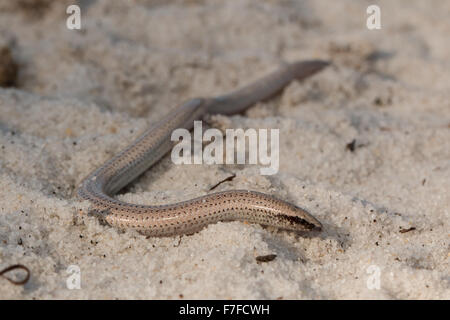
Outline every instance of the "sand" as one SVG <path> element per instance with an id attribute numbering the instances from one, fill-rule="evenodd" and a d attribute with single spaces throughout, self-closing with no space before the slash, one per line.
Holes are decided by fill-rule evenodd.
<path id="1" fill-rule="evenodd" d="M 27 299 L 202 299 L 449 299 L 450 121 L 450 3 L 445 1 L 193 1 L 81 1 L 82 30 L 67 30 L 65 10 L 70 1 L 0 1 L 0 86 L 0 270 L 18 263 L 30 268 L 31 278 L 25 285 L 13 285 L 0 276 L 0 298 Z M 296 234 L 238 222 L 213 224 L 195 235 L 166 238 L 147 238 L 132 231 L 122 232 L 99 223 L 95 218 L 79 213 L 89 205 L 74 198 L 76 186 L 92 170 L 134 139 L 138 134 L 184 100 L 194 97 L 222 94 L 247 83 L 276 68 L 281 62 L 325 58 L 334 64 L 305 82 L 294 82 L 278 97 L 255 106 L 242 115 L 212 117 L 208 122 L 221 128 L 280 128 L 280 167 L 278 175 L 260 176 L 258 166 L 242 165 L 173 165 L 169 155 L 119 195 L 119 199 L 145 204 L 164 204 L 206 194 L 213 185 L 235 173 L 236 177 L 214 190 L 249 189 L 270 193 L 307 209 L 325 225 L 320 234 Z M 366 7 L 374 2 L 381 7 L 381 30 L 366 29 Z M 66 283 L 77 274 L 69 270 L 80 270 L 80 287 Z M 274 261 L 258 262 L 255 257 L 276 254 Z M 6 275 L 19 278 L 24 275 L 18 271 Z"/>

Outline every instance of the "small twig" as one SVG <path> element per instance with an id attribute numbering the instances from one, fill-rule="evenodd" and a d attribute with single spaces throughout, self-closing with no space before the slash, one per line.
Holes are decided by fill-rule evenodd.
<path id="1" fill-rule="evenodd" d="M 29 269 L 23 265 L 19 264 L 15 264 L 17 265 L 12 265 L 0 271 L 0 275 L 15 285 L 22 285 L 26 283 L 29 279 L 31 274 Z M 21 269 L 25 271 L 27 273 L 25 278 L 23 280 L 19 281 L 14 280 L 3 275 L 6 273 L 15 269 Z"/>
<path id="2" fill-rule="evenodd" d="M 208 190 L 210 191 L 214 189 L 220 185 L 221 184 L 227 181 L 231 181 L 237 176 L 234 174 L 231 176 L 230 176 L 219 182 L 215 185 Z"/>
<path id="3" fill-rule="evenodd" d="M 356 139 L 353 139 L 351 142 L 346 145 L 346 149 L 352 152 L 354 152 L 356 148 Z"/>
<path id="4" fill-rule="evenodd" d="M 414 227 L 410 227 L 412 228 L 404 229 L 399 230 L 400 233 L 406 233 L 417 229 Z"/>
<path id="5" fill-rule="evenodd" d="M 352 141 L 346 144 L 346 149 L 351 152 L 355 152 L 356 149 L 366 146 L 368 144 L 357 143 L 357 141 L 358 140 L 354 139 Z"/>
<path id="6" fill-rule="evenodd" d="M 270 255 L 258 256 L 255 258 L 257 262 L 261 263 L 264 262 L 269 262 L 274 260 L 277 256 L 276 254 L 268 254 Z"/>

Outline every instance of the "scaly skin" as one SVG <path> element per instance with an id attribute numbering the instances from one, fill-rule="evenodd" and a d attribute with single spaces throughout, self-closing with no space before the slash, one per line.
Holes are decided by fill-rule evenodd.
<path id="1" fill-rule="evenodd" d="M 150 236 L 170 236 L 197 232 L 207 225 L 221 221 L 240 220 L 295 231 L 321 230 L 321 223 L 305 210 L 287 202 L 266 194 L 244 190 L 235 190 L 215 193 L 186 201 L 167 205 L 139 205 L 127 203 L 113 198 L 114 194 L 140 175 L 172 149 L 173 143 L 170 139 L 172 131 L 178 128 L 192 129 L 194 120 L 200 119 L 207 113 L 233 114 L 241 112 L 255 103 L 272 97 L 293 80 L 301 80 L 317 72 L 329 64 L 327 62 L 314 60 L 288 64 L 263 78 L 241 89 L 226 95 L 213 98 L 196 98 L 188 101 L 165 117 L 146 131 L 137 139 L 127 147 L 91 173 L 81 184 L 78 190 L 79 198 L 91 201 L 90 211 L 108 224 L 123 229 L 131 228 Z"/>

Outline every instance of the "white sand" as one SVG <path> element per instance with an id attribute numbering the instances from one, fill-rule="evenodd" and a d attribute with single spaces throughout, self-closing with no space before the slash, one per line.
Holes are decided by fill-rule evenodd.
<path id="1" fill-rule="evenodd" d="M 10 48 L 19 70 L 16 88 L 0 88 L 0 270 L 17 262 L 31 269 L 31 280 L 24 286 L 15 286 L 0 277 L 0 298 L 39 299 L 66 298 L 112 298 L 335 299 L 354 298 L 389 299 L 420 298 L 449 299 L 450 119 L 450 1 L 376 1 L 382 9 L 382 30 L 368 31 L 365 27 L 367 1 L 178 1 L 166 6 L 164 1 L 82 1 L 82 32 L 66 30 L 64 1 L 4 1 L 0 3 L 0 44 Z M 175 166 L 167 156 L 118 198 L 139 203 L 166 203 L 206 194 L 211 186 L 233 173 L 238 176 L 215 190 L 245 188 L 271 193 L 306 208 L 323 222 L 325 229 L 320 235 L 298 235 L 237 222 L 215 224 L 192 236 L 148 239 L 134 232 L 121 233 L 109 226 L 101 226 L 94 217 L 81 217 L 77 211 L 88 206 L 73 198 L 75 186 L 93 169 L 131 141 L 142 130 L 185 99 L 224 93 L 257 78 L 282 62 L 313 58 L 330 59 L 335 64 L 307 81 L 290 85 L 280 97 L 254 107 L 243 116 L 219 117 L 210 120 L 222 127 L 280 128 L 280 174 L 260 177 L 256 166 Z M 68 290 L 66 284 L 68 265 L 78 265 L 81 271 L 81 290 Z M 380 289 L 370 289 L 370 265 L 380 270 Z M 256 255 L 277 254 L 275 261 L 257 264 Z M 17 3 L 34 4 L 43 9 L 38 11 Z M 356 138 L 354 153 L 345 147 Z"/>

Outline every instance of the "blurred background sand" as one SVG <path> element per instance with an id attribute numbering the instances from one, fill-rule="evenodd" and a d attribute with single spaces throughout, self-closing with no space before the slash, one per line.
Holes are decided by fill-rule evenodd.
<path id="1" fill-rule="evenodd" d="M 450 1 L 296 1 L 286 0 L 252 1 L 154 0 L 100 1 L 1 0 L 0 13 L 0 270 L 18 262 L 31 270 L 31 279 L 23 286 L 15 286 L 0 276 L 0 298 L 39 299 L 69 298 L 226 299 L 396 299 L 417 298 L 449 299 L 450 117 Z M 88 205 L 74 199 L 74 190 L 82 178 L 182 101 L 197 96 L 212 96 L 228 92 L 265 74 L 283 62 L 314 58 L 331 60 L 334 64 L 305 82 L 294 82 L 278 97 L 249 109 L 245 115 L 209 118 L 209 124 L 224 128 L 280 128 L 280 172 L 273 176 L 260 176 L 257 166 L 175 166 L 168 155 L 117 198 L 142 204 L 167 203 L 209 193 L 210 188 L 233 173 L 237 177 L 220 185 L 215 191 L 239 188 L 267 192 L 306 208 L 324 224 L 325 230 L 319 235 L 299 235 L 238 222 L 213 224 L 196 235 L 168 238 L 150 238 L 100 225 L 96 219 L 78 213 Z M 66 29 L 66 7 L 75 3 L 81 7 L 82 30 Z M 366 9 L 371 3 L 381 6 L 381 30 L 368 31 Z M 81 268 L 81 290 L 69 290 L 66 285 L 69 265 Z M 274 261 L 261 263 L 255 257 L 275 253 Z M 370 286 L 378 274 L 380 289 Z M 9 277 L 19 277 L 24 274 L 12 272 Z"/>

